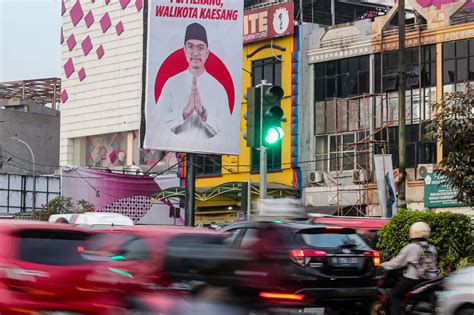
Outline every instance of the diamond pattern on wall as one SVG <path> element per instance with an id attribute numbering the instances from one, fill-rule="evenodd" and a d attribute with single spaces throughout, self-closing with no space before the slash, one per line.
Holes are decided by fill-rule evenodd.
<path id="1" fill-rule="evenodd" d="M 94 20 L 94 17 L 92 11 L 90 10 L 86 15 L 84 18 L 86 26 L 88 27 L 86 28 L 91 28 L 89 27 L 93 24 Z"/>
<path id="2" fill-rule="evenodd" d="M 69 51 L 70 51 L 75 47 L 76 43 L 75 37 L 74 34 L 71 34 L 67 40 L 66 43 L 67 41 L 67 46 Z"/>
<path id="3" fill-rule="evenodd" d="M 79 0 L 77 0 L 75 4 L 73 6 L 70 11 L 71 21 L 72 19 L 73 26 L 76 26 L 82 18 L 83 16 L 83 11 Z"/>
<path id="4" fill-rule="evenodd" d="M 124 29 L 123 24 L 120 20 L 120 23 L 119 21 L 115 27 L 118 37 L 119 36 L 123 33 Z"/>
<path id="5" fill-rule="evenodd" d="M 122 9 L 125 9 L 128 5 L 130 2 L 130 0 L 120 0 L 120 4 Z"/>
<path id="6" fill-rule="evenodd" d="M 102 58 L 104 54 L 104 50 L 102 45 L 101 45 L 97 48 L 96 52 L 99 60 L 100 59 Z"/>
<path id="7" fill-rule="evenodd" d="M 97 210 L 97 212 L 104 212 L 119 213 L 127 216 L 131 218 L 135 223 L 139 223 L 140 219 L 144 217 L 151 208 L 152 204 L 149 197 L 143 196 L 132 196 L 134 197 L 124 198 L 119 200 L 101 209 Z"/>
<path id="8" fill-rule="evenodd" d="M 73 62 L 71 58 L 70 57 L 64 65 L 64 69 L 66 77 L 69 78 L 74 71 L 74 66 Z"/>
<path id="9" fill-rule="evenodd" d="M 105 13 L 100 20 L 100 22 L 99 22 L 103 33 L 104 33 L 110 28 L 111 24 L 111 22 L 110 17 L 108 13 Z"/>
<path id="10" fill-rule="evenodd" d="M 84 55 L 87 56 L 92 49 L 93 46 L 91 41 L 90 36 L 87 36 L 81 44 Z"/>
<path id="11" fill-rule="evenodd" d="M 82 67 L 78 72 L 78 76 L 80 81 L 82 82 L 86 76 L 85 69 Z"/>

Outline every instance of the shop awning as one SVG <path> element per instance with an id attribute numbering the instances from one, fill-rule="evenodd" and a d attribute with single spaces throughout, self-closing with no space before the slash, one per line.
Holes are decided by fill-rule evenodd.
<path id="1" fill-rule="evenodd" d="M 240 198 L 238 194 L 241 193 L 242 187 L 242 182 L 229 182 L 210 188 L 196 188 L 195 195 L 195 199 L 204 202 L 216 198 L 228 198 L 232 200 L 238 201 Z M 277 183 L 267 183 L 267 195 L 273 197 L 299 197 L 299 190 L 293 187 Z M 164 199 L 173 198 L 185 198 L 185 187 L 171 187 L 163 190 L 151 196 L 153 202 L 158 202 Z M 259 195 L 260 191 L 258 183 L 251 183 L 251 191 L 252 195 Z"/>

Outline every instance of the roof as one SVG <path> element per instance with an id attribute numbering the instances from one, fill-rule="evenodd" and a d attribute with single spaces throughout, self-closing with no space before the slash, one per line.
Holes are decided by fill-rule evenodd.
<path id="1" fill-rule="evenodd" d="M 49 103 L 53 104 L 53 109 L 59 101 L 59 96 L 61 83 L 61 79 L 57 78 L 44 78 L 42 79 L 24 80 L 18 81 L 0 82 L 0 99 L 12 99 L 31 100 L 38 104 L 44 105 Z"/>
<path id="2" fill-rule="evenodd" d="M 22 220 L 0 220 L 0 230 L 15 230 L 28 229 L 57 230 L 80 231 L 84 232 L 88 230 L 82 229 L 76 226 L 65 224 L 57 224 L 49 223 L 44 221 Z"/>

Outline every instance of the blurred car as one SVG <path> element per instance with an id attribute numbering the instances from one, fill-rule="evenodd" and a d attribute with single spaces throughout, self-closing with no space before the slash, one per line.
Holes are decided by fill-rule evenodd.
<path id="1" fill-rule="evenodd" d="M 51 224 L 42 222 L 9 220 L 0 222 L 0 314 L 45 314 L 57 312 L 64 314 L 76 314 L 80 313 L 95 314 L 103 314 L 109 312 L 117 313 L 119 309 L 115 310 L 116 300 L 104 291 L 95 291 L 90 288 L 86 277 L 95 270 L 97 263 L 86 259 L 83 255 L 84 248 L 94 231 L 63 224 Z"/>
<path id="2" fill-rule="evenodd" d="M 48 221 L 51 223 L 56 223 L 60 221 L 57 220 L 67 220 L 67 222 L 60 222 L 62 223 L 67 223 L 79 225 L 90 226 L 133 226 L 134 224 L 132 220 L 128 217 L 124 215 L 118 213 L 98 212 L 87 212 L 85 213 L 77 213 L 55 214 L 50 216 Z"/>
<path id="3" fill-rule="evenodd" d="M 438 304 L 437 313 L 441 315 L 470 315 L 474 314 L 474 267 L 471 266 L 457 271 L 451 274 L 449 277 L 445 278 L 444 285 L 445 290 L 439 293 L 437 304 Z"/>
<path id="4" fill-rule="evenodd" d="M 314 299 L 314 305 L 325 307 L 338 308 L 355 303 L 361 308 L 368 308 L 371 302 L 377 300 L 377 268 L 380 264 L 380 256 L 378 252 L 369 247 L 357 233 L 355 229 L 336 226 L 321 226 L 305 224 L 289 223 L 282 221 L 270 222 L 245 222 L 228 226 L 223 229 L 228 235 L 227 242 L 237 248 L 250 251 L 257 257 L 258 264 L 252 264 L 252 270 L 238 270 L 237 273 L 243 276 L 249 275 L 248 282 L 279 291 Z M 278 298 L 277 295 L 267 294 L 269 298 Z"/>
<path id="5" fill-rule="evenodd" d="M 90 274 L 87 279 L 97 289 L 104 288 L 120 296 L 130 296 L 141 291 L 154 290 L 161 290 L 180 291 L 169 287 L 173 282 L 163 270 L 165 252 L 168 240 L 178 235 L 186 235 L 195 236 L 205 234 L 219 234 L 210 230 L 183 227 L 163 226 L 143 226 L 137 225 L 132 227 L 115 227 L 99 229 L 85 250 L 85 254 L 92 260 L 106 262 L 96 267 L 95 273 Z"/>

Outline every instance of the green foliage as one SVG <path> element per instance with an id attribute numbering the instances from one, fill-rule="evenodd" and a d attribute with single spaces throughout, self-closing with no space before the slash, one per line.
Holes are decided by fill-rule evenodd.
<path id="1" fill-rule="evenodd" d="M 33 212 L 32 216 L 33 220 L 38 220 L 47 221 L 51 215 L 55 214 L 74 213 L 82 213 L 87 212 L 94 211 L 93 205 L 89 202 L 83 199 L 79 200 L 76 207 L 75 207 L 71 197 L 58 196 L 50 201 L 45 205 L 40 210 Z"/>
<path id="2" fill-rule="evenodd" d="M 428 241 L 435 246 L 438 252 L 439 262 L 439 266 L 442 273 L 457 269 L 458 267 L 466 264 L 472 254 L 472 225 L 469 217 L 465 215 L 447 212 L 436 213 L 425 211 L 415 211 L 404 209 L 400 209 L 398 214 L 391 218 L 390 222 L 379 232 L 378 249 L 382 252 L 384 260 L 388 260 L 396 256 L 401 249 L 410 242 L 409 235 L 409 227 L 414 223 L 420 221 L 426 222 L 431 228 L 431 235 Z"/>
<path id="3" fill-rule="evenodd" d="M 457 200 L 468 204 L 474 204 L 474 107 L 474 90 L 469 90 L 466 92 L 447 93 L 442 103 L 436 104 L 434 110 L 439 109 L 435 117 L 427 123 L 427 128 L 428 132 L 424 139 L 430 141 L 440 141 L 446 148 L 448 153 L 444 156 L 439 168 L 436 172 L 447 177 L 446 183 L 457 189 L 459 193 L 455 196 Z"/>

